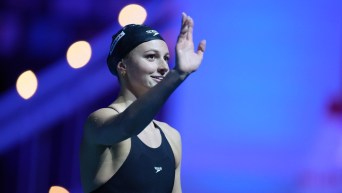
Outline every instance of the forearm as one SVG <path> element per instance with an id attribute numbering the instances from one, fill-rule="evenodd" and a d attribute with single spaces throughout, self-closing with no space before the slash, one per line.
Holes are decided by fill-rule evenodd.
<path id="1" fill-rule="evenodd" d="M 171 70 L 165 77 L 162 81 L 148 91 L 143 95 L 136 100 L 120 114 L 114 117 L 109 121 L 104 124 L 99 130 L 101 131 L 102 139 L 107 138 L 106 143 L 113 144 L 138 134 L 151 122 L 157 113 L 158 113 L 169 97 L 175 90 L 186 78 L 188 74 L 182 74 L 175 70 Z"/>
<path id="2" fill-rule="evenodd" d="M 122 117 L 128 120 L 125 127 L 127 127 L 127 132 L 132 135 L 140 133 L 152 120 L 162 107 L 166 101 L 169 97 L 174 91 L 184 80 L 187 76 L 181 74 L 175 70 L 171 70 L 164 79 L 164 80 L 149 90 L 149 91 L 139 98 L 133 103 L 122 113 Z"/>

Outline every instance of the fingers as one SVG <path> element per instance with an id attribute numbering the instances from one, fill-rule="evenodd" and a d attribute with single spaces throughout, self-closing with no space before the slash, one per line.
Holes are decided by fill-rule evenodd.
<path id="1" fill-rule="evenodd" d="M 202 40 L 199 44 L 197 50 L 197 54 L 202 55 L 204 54 L 206 47 L 206 40 Z"/>
<path id="2" fill-rule="evenodd" d="M 192 40 L 193 34 L 192 36 L 193 30 L 193 24 L 194 24 L 193 20 L 190 16 L 186 15 L 187 14 L 183 12 L 182 15 L 182 19 L 181 30 L 179 36 L 179 38 L 185 39 Z"/>
<path id="3" fill-rule="evenodd" d="M 182 24 L 180 33 L 178 39 L 178 44 L 183 43 L 184 39 L 186 42 L 190 42 L 188 45 L 193 47 L 193 32 L 194 22 L 192 18 L 184 13 L 183 11 L 182 16 Z M 199 44 L 197 48 L 197 54 L 203 56 L 204 53 L 206 48 L 206 40 L 202 40 Z"/>
<path id="4" fill-rule="evenodd" d="M 182 14 L 182 19 L 181 28 L 182 28 L 185 22 L 187 16 L 183 11 Z"/>
<path id="5" fill-rule="evenodd" d="M 183 11 L 182 16 L 182 18 L 180 32 L 179 36 L 181 36 L 185 34 L 185 30 L 184 30 L 186 18 L 187 17 L 185 13 Z"/>
<path id="6" fill-rule="evenodd" d="M 179 36 L 179 40 L 180 38 L 181 40 L 185 38 L 186 36 L 187 31 L 186 22 L 188 16 L 183 12 L 182 15 L 182 22 Z"/>
<path id="7" fill-rule="evenodd" d="M 192 40 L 193 36 L 193 28 L 194 24 L 193 19 L 189 16 L 188 15 L 187 26 L 188 26 L 187 39 Z"/>

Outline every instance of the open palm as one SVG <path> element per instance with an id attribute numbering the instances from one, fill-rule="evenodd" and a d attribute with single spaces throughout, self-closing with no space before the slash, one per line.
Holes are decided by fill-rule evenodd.
<path id="1" fill-rule="evenodd" d="M 196 52 L 194 51 L 193 34 L 193 29 L 194 23 L 192 18 L 184 13 L 182 15 L 182 22 L 181 29 L 176 46 L 176 69 L 183 73 L 190 73 L 196 71 L 200 65 L 202 61 L 206 45 L 206 41 L 202 40 L 199 44 Z"/>

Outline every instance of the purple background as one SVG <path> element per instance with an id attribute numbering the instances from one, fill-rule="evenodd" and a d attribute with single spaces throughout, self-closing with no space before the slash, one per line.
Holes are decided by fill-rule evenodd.
<path id="1" fill-rule="evenodd" d="M 83 124 L 88 114 L 112 102 L 118 91 L 118 83 L 108 72 L 105 62 L 112 34 L 118 30 L 117 16 L 121 8 L 130 3 L 137 3 L 145 7 L 148 13 L 146 24 L 153 26 L 164 35 L 174 58 L 174 47 L 179 29 L 181 11 L 185 11 L 195 19 L 194 37 L 197 44 L 204 37 L 208 43 L 202 67 L 187 79 L 171 97 L 158 116 L 180 131 L 183 141 L 183 152 L 182 175 L 183 193 L 342 193 L 342 2 L 337 0 L 270 1 L 235 0 L 189 1 L 164 1 L 150 0 L 146 1 L 40 0 L 5 0 L 0 3 L 0 58 L 1 69 L 0 122 L 0 193 L 45 193 L 54 185 L 62 186 L 74 193 L 81 192 L 78 153 Z M 74 41 L 87 40 L 92 45 L 93 54 L 89 64 L 82 69 L 74 70 L 68 66 L 65 57 L 68 48 Z M 15 89 L 15 81 L 21 73 L 30 69 L 38 76 L 38 91 L 29 101 L 21 99 Z"/>

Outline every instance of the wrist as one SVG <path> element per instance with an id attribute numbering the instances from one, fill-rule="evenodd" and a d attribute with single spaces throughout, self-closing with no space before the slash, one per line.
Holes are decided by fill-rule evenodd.
<path id="1" fill-rule="evenodd" d="M 182 80 L 185 80 L 190 74 L 191 73 L 180 71 L 179 69 L 175 68 L 170 71 L 170 72 L 178 76 L 180 76 L 178 77 Z"/>

